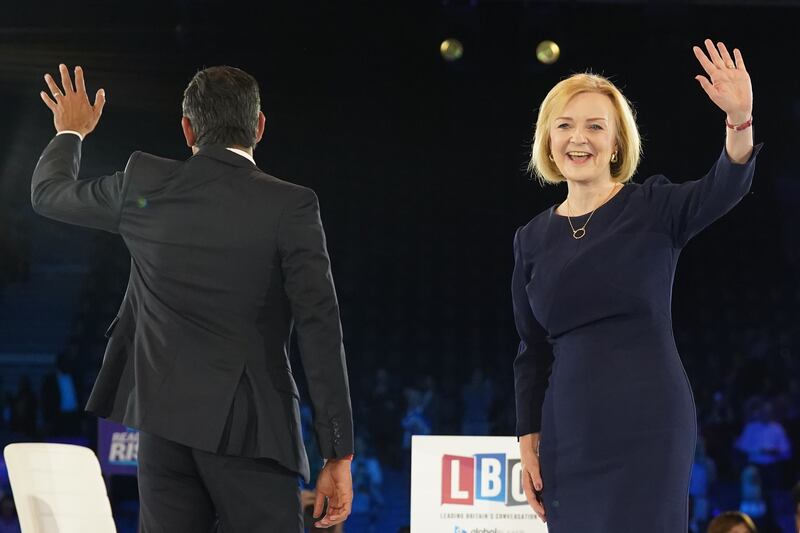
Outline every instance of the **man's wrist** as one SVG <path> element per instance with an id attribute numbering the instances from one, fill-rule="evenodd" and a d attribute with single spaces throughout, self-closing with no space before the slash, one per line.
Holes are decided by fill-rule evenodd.
<path id="1" fill-rule="evenodd" d="M 65 134 L 72 134 L 77 135 L 80 139 L 82 142 L 84 139 L 84 135 L 77 131 L 73 130 L 62 130 L 58 132 L 57 132 L 56 136 L 62 135 Z"/>
<path id="2" fill-rule="evenodd" d="M 346 461 L 350 462 L 354 459 L 354 454 L 348 454 L 348 455 L 338 458 L 325 458 L 324 460 L 323 467 L 326 465 L 330 462 L 337 462 Z"/>

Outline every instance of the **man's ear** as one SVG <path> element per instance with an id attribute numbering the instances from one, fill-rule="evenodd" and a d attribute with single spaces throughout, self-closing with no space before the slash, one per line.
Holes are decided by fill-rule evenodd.
<path id="1" fill-rule="evenodd" d="M 263 112 L 259 111 L 258 121 L 256 133 L 256 137 L 255 141 L 257 145 L 262 139 L 265 128 L 266 118 Z"/>
<path id="2" fill-rule="evenodd" d="M 187 146 L 191 148 L 195 145 L 196 137 L 189 118 L 184 115 L 181 120 L 181 124 L 184 136 L 186 140 Z"/>

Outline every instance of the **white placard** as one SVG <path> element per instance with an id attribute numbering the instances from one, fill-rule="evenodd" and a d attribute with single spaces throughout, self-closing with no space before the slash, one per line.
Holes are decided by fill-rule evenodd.
<path id="1" fill-rule="evenodd" d="M 517 438 L 511 437 L 413 436 L 412 441 L 411 503 L 411 533 L 547 533 L 547 527 L 536 515 L 527 503 L 521 485 L 521 467 Z"/>

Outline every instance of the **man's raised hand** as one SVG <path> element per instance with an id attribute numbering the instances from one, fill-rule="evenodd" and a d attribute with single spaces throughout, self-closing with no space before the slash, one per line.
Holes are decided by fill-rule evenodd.
<path id="1" fill-rule="evenodd" d="M 49 73 L 44 76 L 50 94 L 44 91 L 40 93 L 42 100 L 53 113 L 55 129 L 59 132 L 67 130 L 78 132 L 84 137 L 93 131 L 99 120 L 106 101 L 104 89 L 99 89 L 96 94 L 94 104 L 90 104 L 85 86 L 83 71 L 80 66 L 75 67 L 75 83 L 74 87 L 67 66 L 62 63 L 59 67 L 61 77 L 62 87 L 60 87 Z"/>

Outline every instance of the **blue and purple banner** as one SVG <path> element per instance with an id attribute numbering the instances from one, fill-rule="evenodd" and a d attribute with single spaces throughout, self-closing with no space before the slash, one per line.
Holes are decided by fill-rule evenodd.
<path id="1" fill-rule="evenodd" d="M 138 462 L 138 455 L 139 435 L 138 431 L 120 424 L 103 419 L 98 419 L 98 455 L 103 475 L 136 475 Z"/>

